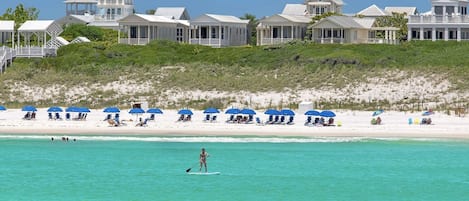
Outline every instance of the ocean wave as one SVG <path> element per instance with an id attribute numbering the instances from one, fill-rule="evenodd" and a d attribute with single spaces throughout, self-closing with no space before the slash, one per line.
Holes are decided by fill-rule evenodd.
<path id="1" fill-rule="evenodd" d="M 444 139 L 418 138 L 380 138 L 358 137 L 323 137 L 305 138 L 283 137 L 172 137 L 126 136 L 73 136 L 41 135 L 0 135 L 0 139 L 20 139 L 43 140 L 51 140 L 52 137 L 56 140 L 61 140 L 62 137 L 67 137 L 71 140 L 90 141 L 131 141 L 152 142 L 195 143 L 340 143 L 363 142 L 386 141 L 420 141 L 424 142 L 429 141 L 444 141 Z"/>

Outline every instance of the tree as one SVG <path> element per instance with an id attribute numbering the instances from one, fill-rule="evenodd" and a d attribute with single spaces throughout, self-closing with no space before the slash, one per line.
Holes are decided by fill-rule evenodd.
<path id="1" fill-rule="evenodd" d="M 2 20 L 14 20 L 15 22 L 15 30 L 17 30 L 22 24 L 28 20 L 37 20 L 39 14 L 39 10 L 33 7 L 29 8 L 25 8 L 22 4 L 18 4 L 14 11 L 12 8 L 8 8 L 5 12 L 1 17 Z"/>
<path id="2" fill-rule="evenodd" d="M 154 15 L 156 10 L 154 9 L 149 9 L 151 10 L 146 10 L 145 13 L 149 15 Z"/>
<path id="3" fill-rule="evenodd" d="M 378 17 L 375 22 L 374 25 L 376 27 L 394 27 L 399 28 L 399 31 L 395 34 L 397 34 L 397 38 L 402 41 L 407 39 L 407 35 L 408 31 L 407 24 L 408 20 L 405 13 L 392 13 L 392 16 L 386 16 Z"/>
<path id="4" fill-rule="evenodd" d="M 247 20 L 249 20 L 248 27 L 248 35 L 249 41 L 248 41 L 250 45 L 254 45 L 254 47 L 257 43 L 257 31 L 256 29 L 259 23 L 259 21 L 256 17 L 255 15 L 250 14 L 246 13 L 244 16 L 240 17 L 240 19 Z"/>
<path id="5" fill-rule="evenodd" d="M 81 36 L 86 37 L 92 41 L 103 41 L 104 34 L 102 28 L 97 27 L 93 26 L 89 26 L 82 24 L 71 24 L 65 28 L 61 36 L 70 41 L 77 37 Z"/>

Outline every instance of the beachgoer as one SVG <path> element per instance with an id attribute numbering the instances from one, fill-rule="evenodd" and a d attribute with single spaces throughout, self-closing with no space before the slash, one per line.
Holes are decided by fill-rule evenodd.
<path id="1" fill-rule="evenodd" d="M 205 168 L 205 172 L 207 172 L 207 166 L 206 161 L 209 156 L 209 155 L 205 150 L 203 147 L 200 154 L 200 167 L 199 171 L 203 170 L 202 169 L 202 166 L 206 167 Z"/>
<path id="2" fill-rule="evenodd" d="M 381 121 L 382 121 L 380 117 L 377 117 L 376 122 L 377 125 L 381 125 Z"/>

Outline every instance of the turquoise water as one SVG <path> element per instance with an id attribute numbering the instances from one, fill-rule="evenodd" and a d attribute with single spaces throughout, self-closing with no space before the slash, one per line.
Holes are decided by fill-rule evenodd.
<path id="1" fill-rule="evenodd" d="M 314 139 L 250 138 L 169 138 L 77 137 L 78 141 L 74 142 L 51 141 L 47 138 L 28 136 L 24 138 L 2 136 L 0 140 L 0 200 L 42 200 L 46 201 L 65 200 L 223 200 L 382 200 L 469 200 L 469 142 L 460 142 L 445 140 L 380 140 L 353 138 L 336 139 L 332 138 Z M 222 175 L 208 176 L 185 175 L 185 170 L 197 163 L 200 147 L 205 147 L 211 156 L 208 160 L 209 171 L 219 171 Z M 198 171 L 198 167 L 191 170 Z"/>

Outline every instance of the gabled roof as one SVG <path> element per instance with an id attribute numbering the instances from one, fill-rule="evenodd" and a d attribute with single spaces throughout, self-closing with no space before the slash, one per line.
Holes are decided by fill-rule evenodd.
<path id="1" fill-rule="evenodd" d="M 14 31 L 15 22 L 13 21 L 0 21 L 0 31 L 6 32 L 10 32 Z"/>
<path id="2" fill-rule="evenodd" d="M 67 41 L 67 40 L 62 37 L 58 36 L 57 38 L 56 36 L 56 40 L 63 46 L 70 44 L 71 43 Z"/>
<path id="3" fill-rule="evenodd" d="M 332 0 L 332 2 L 334 2 L 338 5 L 344 5 L 345 3 L 341 0 Z"/>
<path id="4" fill-rule="evenodd" d="M 406 13 L 406 15 L 413 15 L 417 14 L 417 8 L 415 7 L 385 7 L 384 11 L 390 14 L 394 13 L 398 13 L 402 14 Z"/>
<path id="5" fill-rule="evenodd" d="M 50 26 L 54 24 L 54 20 L 29 20 L 24 23 L 19 27 L 18 31 L 46 31 Z"/>
<path id="6" fill-rule="evenodd" d="M 261 28 L 262 27 L 269 25 L 284 24 L 304 24 L 304 26 L 306 26 L 310 23 L 312 19 L 310 17 L 295 15 L 275 14 L 277 15 L 270 16 L 263 19 L 259 20 L 259 23 L 257 27 Z"/>
<path id="7" fill-rule="evenodd" d="M 157 8 L 154 14 L 154 15 L 159 16 L 164 16 L 168 17 L 172 19 L 181 20 L 190 20 L 190 17 L 186 8 L 182 7 L 159 7 L 161 8 Z"/>
<path id="8" fill-rule="evenodd" d="M 176 21 L 167 17 L 163 16 L 159 16 L 144 14 L 135 14 L 124 17 L 117 22 L 125 22 L 142 21 L 158 23 L 176 23 Z"/>
<path id="9" fill-rule="evenodd" d="M 196 22 L 207 22 L 226 23 L 231 23 L 244 24 L 248 24 L 249 22 L 249 20 L 242 20 L 239 18 L 234 16 L 222 15 L 209 14 L 206 14 L 202 15 L 193 20 L 191 20 L 191 23 Z"/>
<path id="10" fill-rule="evenodd" d="M 287 15 L 303 15 L 307 14 L 307 6 L 303 4 L 286 4 L 283 10 L 282 14 Z"/>
<path id="11" fill-rule="evenodd" d="M 372 17 L 385 16 L 389 15 L 389 14 L 382 10 L 377 6 L 374 4 L 370 6 L 357 13 L 357 15 L 367 16 Z"/>
<path id="12" fill-rule="evenodd" d="M 329 16 L 329 17 L 321 19 L 320 21 L 312 25 L 312 27 L 317 27 L 324 23 L 329 22 L 334 24 L 342 28 L 354 28 L 361 29 L 368 28 L 364 26 L 370 22 L 364 21 L 357 20 L 359 21 L 356 20 L 361 18 L 350 17 L 348 16 Z M 361 19 L 364 20 L 366 19 Z"/>

